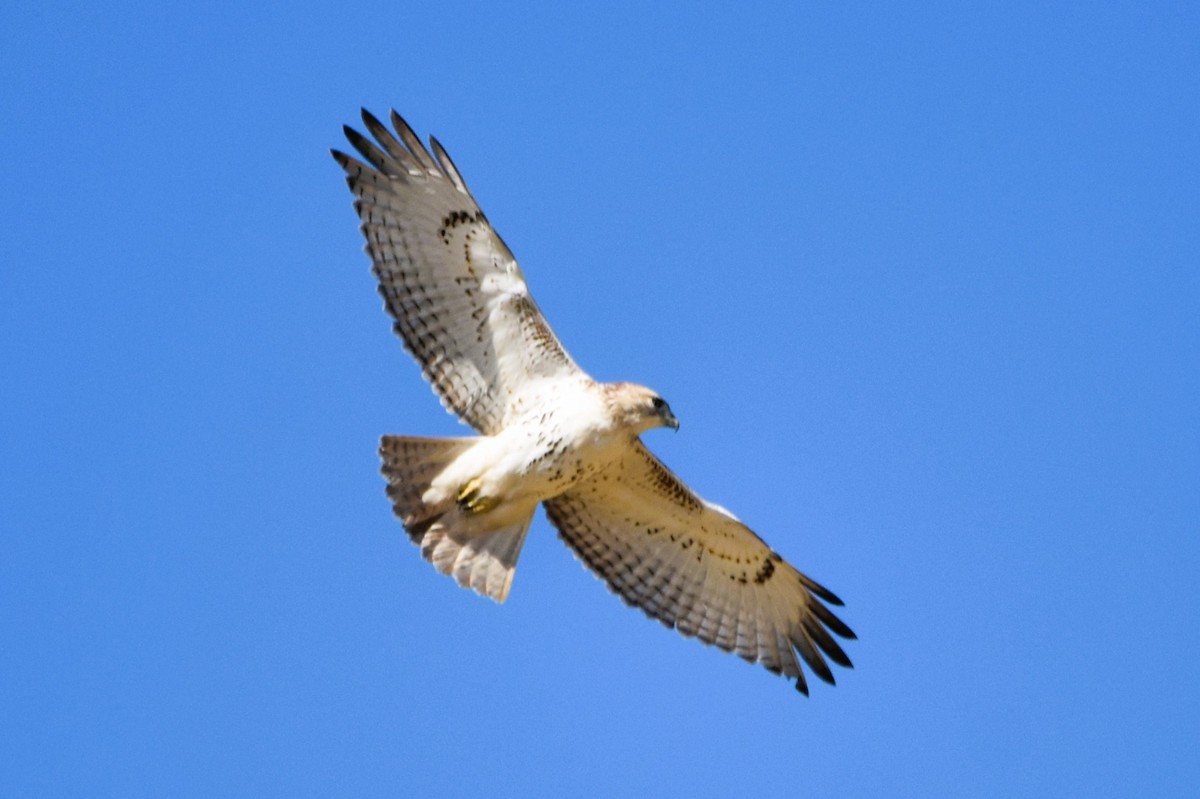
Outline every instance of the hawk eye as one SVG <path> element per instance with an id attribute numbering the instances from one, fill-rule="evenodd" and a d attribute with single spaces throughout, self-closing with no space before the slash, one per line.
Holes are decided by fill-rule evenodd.
<path id="1" fill-rule="evenodd" d="M 660 396 L 656 396 L 652 398 L 652 403 L 653 407 L 657 410 L 661 410 L 666 404 L 664 400 Z"/>

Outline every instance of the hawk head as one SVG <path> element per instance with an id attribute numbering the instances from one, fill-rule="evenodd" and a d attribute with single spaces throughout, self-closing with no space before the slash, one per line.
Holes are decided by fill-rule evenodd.
<path id="1" fill-rule="evenodd" d="M 668 427 L 678 430 L 679 422 L 664 399 L 656 392 L 646 387 L 630 383 L 617 383 L 607 386 L 610 405 L 614 416 L 621 426 L 632 429 L 637 434 L 658 427 Z"/>

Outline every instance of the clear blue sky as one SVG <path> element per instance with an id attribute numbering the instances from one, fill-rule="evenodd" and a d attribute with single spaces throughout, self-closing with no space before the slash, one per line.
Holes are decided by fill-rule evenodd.
<path id="1" fill-rule="evenodd" d="M 616 3 L 582 14 L 561 4 L 181 4 L 115 2 L 100 4 L 6 2 L 0 17 L 0 505 L 0 796 L 1184 796 L 1200 782 L 1200 92 L 1200 14 L 1193 3 L 939 3 L 919 7 L 730 3 L 736 10 Z M 855 669 L 803 699 L 783 680 L 668 631 L 626 608 L 579 565 L 539 514 L 504 607 L 479 598 L 433 572 L 391 517 L 375 455 L 380 433 L 459 434 L 393 336 L 374 287 L 341 171 L 326 153 L 361 107 L 399 109 L 421 133 L 438 135 L 521 262 L 536 297 L 574 357 L 598 378 L 646 382 L 669 398 L 683 429 L 649 433 L 647 443 L 702 494 L 733 509 L 790 559 L 845 598 Z"/>

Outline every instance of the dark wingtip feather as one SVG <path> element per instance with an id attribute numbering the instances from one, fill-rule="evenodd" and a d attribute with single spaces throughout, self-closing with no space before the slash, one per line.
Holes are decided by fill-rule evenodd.
<path id="1" fill-rule="evenodd" d="M 843 601 L 831 591 L 802 573 L 799 574 L 801 583 L 812 593 L 829 603 L 838 606 L 844 606 Z"/>
<path id="2" fill-rule="evenodd" d="M 824 627 L 820 624 L 819 620 L 807 616 L 803 621 L 803 625 L 810 637 L 825 654 L 836 663 L 847 668 L 852 668 L 851 661 L 845 653 Z"/>
<path id="3" fill-rule="evenodd" d="M 430 149 L 444 172 L 452 176 L 457 176 L 457 170 L 455 169 L 444 148 L 435 136 L 431 135 L 429 137 Z"/>
<path id="4" fill-rule="evenodd" d="M 385 140 L 380 138 L 379 130 L 383 130 L 385 137 L 390 137 L 385 126 L 373 115 L 364 107 L 361 111 L 361 117 L 365 126 L 381 143 L 386 144 Z"/>
<path id="5" fill-rule="evenodd" d="M 813 602 L 808 606 L 812 613 L 819 621 L 836 634 L 841 637 L 850 640 L 856 640 L 857 636 L 847 625 L 827 608 L 819 602 Z"/>
<path id="6" fill-rule="evenodd" d="M 359 176 L 366 167 L 356 159 L 339 150 L 331 149 L 330 152 L 335 161 L 339 164 L 346 174 L 346 180 L 351 189 L 356 191 Z"/>
<path id="7" fill-rule="evenodd" d="M 803 674 L 797 674 L 795 687 L 797 691 L 807 697 L 810 695 L 806 681 Z"/>
<path id="8" fill-rule="evenodd" d="M 389 117 L 396 132 L 422 168 L 428 171 L 436 171 L 439 167 L 422 144 L 419 138 L 408 124 L 393 108 L 389 113 Z"/>
<path id="9" fill-rule="evenodd" d="M 793 645 L 813 673 L 824 682 L 834 684 L 834 679 L 830 669 L 817 646 L 803 625 L 793 630 L 790 636 Z"/>
<path id="10" fill-rule="evenodd" d="M 402 134 L 405 132 L 412 133 L 411 127 L 395 109 L 391 108 L 389 111 L 389 117 L 393 125 L 397 132 Z"/>
<path id="11" fill-rule="evenodd" d="M 433 153 L 441 169 L 452 181 L 458 189 L 468 194 L 470 193 L 461 174 L 441 143 L 434 136 L 430 136 L 430 145 Z"/>
<path id="12" fill-rule="evenodd" d="M 830 685 L 836 685 L 836 678 L 823 660 L 820 661 L 822 668 L 818 668 L 812 664 L 814 673 L 820 679 L 824 682 Z"/>
<path id="13" fill-rule="evenodd" d="M 369 151 L 375 147 L 370 141 L 355 129 L 347 125 L 343 125 L 343 132 L 347 139 L 358 152 L 369 159 Z"/>
<path id="14" fill-rule="evenodd" d="M 364 108 L 362 112 L 362 119 L 367 129 L 376 140 L 387 152 L 392 158 L 407 168 L 419 168 L 419 164 L 412 155 L 405 147 L 380 120 Z"/>

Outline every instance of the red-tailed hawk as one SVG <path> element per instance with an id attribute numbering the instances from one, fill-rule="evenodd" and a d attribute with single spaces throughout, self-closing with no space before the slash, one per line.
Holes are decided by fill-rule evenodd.
<path id="1" fill-rule="evenodd" d="M 852 664 L 831 633 L 851 640 L 855 634 L 822 603 L 843 604 L 834 594 L 798 571 L 728 511 L 699 497 L 647 450 L 638 436 L 651 428 L 679 426 L 667 403 L 654 390 L 627 383 L 603 384 L 592 380 L 569 356 L 537 308 L 513 254 L 490 225 L 437 139 L 431 139 L 432 157 L 406 123 L 392 111 L 393 132 L 364 109 L 362 119 L 374 142 L 347 126 L 344 133 L 366 163 L 335 150 L 332 155 L 345 170 L 380 291 L 397 332 L 446 407 L 482 435 L 459 438 L 382 437 L 380 452 L 393 508 L 425 558 L 461 584 L 502 603 L 509 592 L 518 555 L 538 503 L 575 554 L 629 604 L 670 627 L 796 680 L 796 688 L 807 694 L 801 659 L 823 680 L 835 682 L 825 657 L 847 668 Z"/>

